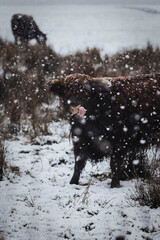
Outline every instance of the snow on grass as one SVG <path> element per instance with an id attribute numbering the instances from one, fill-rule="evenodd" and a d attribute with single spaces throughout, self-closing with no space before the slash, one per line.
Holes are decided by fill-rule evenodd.
<path id="1" fill-rule="evenodd" d="M 19 174 L 9 173 L 0 184 L 1 207 L 0 210 L 0 238 L 4 237 L 5 240 L 20 240 L 24 239 L 41 240 L 71 239 L 80 240 L 84 239 L 87 240 L 93 239 L 102 240 L 115 239 L 116 236 L 121 235 L 130 240 L 137 239 L 160 239 L 160 209 L 151 209 L 147 207 L 131 206 L 128 202 L 128 197 L 134 185 L 134 181 L 127 181 L 121 182 L 121 188 L 115 189 L 110 189 L 110 185 L 111 179 L 106 177 L 99 179 L 94 176 L 100 176 L 104 173 L 105 176 L 110 174 L 109 161 L 104 161 L 93 166 L 88 162 L 86 167 L 81 176 L 80 183 L 78 186 L 69 184 L 73 172 L 74 164 L 73 148 L 72 142 L 68 140 L 69 132 L 69 124 L 63 120 L 59 122 L 54 122 L 51 127 L 52 136 L 43 137 L 36 139 L 35 144 L 29 142 L 27 138 L 20 136 L 11 141 L 6 141 L 5 145 L 7 150 L 6 156 L 7 164 L 11 166 L 15 166 L 19 168 Z"/>

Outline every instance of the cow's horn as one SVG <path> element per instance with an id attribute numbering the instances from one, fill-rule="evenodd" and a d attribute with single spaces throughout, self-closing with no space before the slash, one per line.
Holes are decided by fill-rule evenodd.
<path id="1" fill-rule="evenodd" d="M 51 84 L 51 86 L 56 84 L 60 82 L 60 79 L 54 79 L 50 81 L 49 84 L 50 86 Z"/>

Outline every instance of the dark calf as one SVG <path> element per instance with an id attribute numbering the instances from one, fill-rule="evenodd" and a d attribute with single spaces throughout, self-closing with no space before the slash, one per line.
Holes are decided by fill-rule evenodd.
<path id="1" fill-rule="evenodd" d="M 25 15 L 21 14 L 16 14 L 12 16 L 11 23 L 12 31 L 15 38 L 16 45 L 19 39 L 22 42 L 28 42 L 29 40 L 36 39 L 38 43 L 46 43 L 47 37 L 46 39 L 46 34 L 42 33 L 36 23 L 32 17 L 32 16 Z"/>
<path id="2" fill-rule="evenodd" d="M 63 101 L 64 107 L 69 116 L 74 147 L 75 161 L 75 167 L 73 176 L 70 183 L 78 185 L 80 174 L 84 167 L 87 159 L 97 162 L 104 157 L 111 156 L 111 162 L 112 178 L 111 187 L 119 187 L 122 176 L 124 171 L 121 167 L 127 165 L 128 174 L 133 175 L 133 171 L 137 168 L 137 173 L 143 177 L 143 155 L 140 156 L 142 161 L 135 161 L 137 153 L 141 153 L 151 144 L 158 144 L 160 140 L 160 74 L 137 76 L 133 77 L 105 78 L 95 79 L 83 74 L 73 74 L 61 79 L 51 81 L 51 91 L 61 97 Z"/>

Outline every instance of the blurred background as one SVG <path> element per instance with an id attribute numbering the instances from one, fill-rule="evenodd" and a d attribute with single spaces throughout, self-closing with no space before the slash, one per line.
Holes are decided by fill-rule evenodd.
<path id="1" fill-rule="evenodd" d="M 13 36 L 10 25 L 11 16 L 16 13 L 24 13 L 33 16 L 38 25 L 42 30 L 43 32 L 47 33 L 48 42 L 58 53 L 63 54 L 73 53 L 78 50 L 83 50 L 87 47 L 91 48 L 96 47 L 100 49 L 103 54 L 110 54 L 110 55 L 127 48 L 141 48 L 146 46 L 147 42 L 151 43 L 155 46 L 159 45 L 160 29 L 159 25 L 160 19 L 160 0 L 119 0 L 85 0 L 37 0 L 0 0 L 0 36 L 5 39 L 13 41 Z"/>

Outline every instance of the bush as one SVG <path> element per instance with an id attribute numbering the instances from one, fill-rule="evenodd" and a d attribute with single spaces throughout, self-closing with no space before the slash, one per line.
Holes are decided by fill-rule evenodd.
<path id="1" fill-rule="evenodd" d="M 121 53 L 117 53 L 110 58 L 109 60 L 109 64 L 108 68 L 109 72 L 109 75 L 114 76 L 121 76 L 119 75 L 125 76 L 129 75 L 146 74 L 159 72 L 160 66 L 160 62 L 159 57 L 160 51 L 159 47 L 158 47 L 154 49 L 152 45 L 148 43 L 147 47 L 142 49 L 138 49 L 126 50 Z"/>
<path id="2" fill-rule="evenodd" d="M 101 56 L 100 50 L 96 48 L 91 49 L 87 48 L 86 51 L 82 52 L 79 51 L 72 55 L 65 56 L 60 63 L 60 66 L 62 70 L 61 73 L 63 75 L 67 75 L 75 73 L 80 73 L 89 75 L 93 77 L 99 77 L 103 76 L 104 69 L 103 71 L 104 65 L 103 60 Z"/>
<path id="3" fill-rule="evenodd" d="M 152 208 L 156 208 L 160 207 L 160 180 L 156 178 L 149 178 L 151 179 L 142 180 L 138 180 L 138 182 L 136 183 L 134 192 L 130 195 L 130 199 L 134 201 L 138 201 L 141 206 L 148 206 Z"/>
<path id="4" fill-rule="evenodd" d="M 154 158 L 157 157 L 159 154 L 159 153 L 158 149 L 154 149 L 152 149 L 153 153 L 154 151 L 155 150 L 154 157 L 152 160 L 152 162 L 150 164 L 150 169 L 149 169 L 145 179 L 139 180 L 138 178 L 133 191 L 129 197 L 129 200 L 138 202 L 141 206 L 148 206 L 152 208 L 156 208 L 160 207 L 160 160 L 158 156 L 158 158 Z M 148 161 L 149 163 L 149 158 Z"/>

